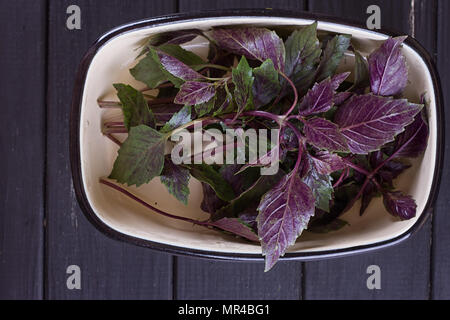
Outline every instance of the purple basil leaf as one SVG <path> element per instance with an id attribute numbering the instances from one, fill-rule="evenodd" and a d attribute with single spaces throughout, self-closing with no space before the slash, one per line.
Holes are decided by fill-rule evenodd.
<path id="1" fill-rule="evenodd" d="M 156 35 L 156 38 L 152 38 L 150 45 L 157 46 L 164 44 L 174 44 L 178 45 L 186 43 L 194 39 L 198 36 L 202 36 L 204 34 L 199 30 L 191 29 L 189 30 L 180 30 L 168 32 Z"/>
<path id="2" fill-rule="evenodd" d="M 175 36 L 171 39 L 166 42 L 166 44 L 171 44 L 180 45 L 191 41 L 201 34 L 201 32 L 193 32 L 185 31 L 184 34 L 179 33 L 181 34 Z M 198 30 L 194 30 L 192 31 L 196 31 Z"/>
<path id="3" fill-rule="evenodd" d="M 343 57 L 345 52 L 350 45 L 351 37 L 350 35 L 337 35 L 328 42 L 324 51 L 322 59 L 321 59 L 317 73 L 317 80 L 320 81 L 334 75 Z"/>
<path id="4" fill-rule="evenodd" d="M 406 127 L 405 131 L 398 136 L 396 140 L 394 145 L 394 149 L 395 157 L 409 157 L 414 158 L 420 156 L 425 150 L 427 146 L 428 137 L 429 133 L 429 129 L 427 124 L 424 119 L 424 115 L 425 114 L 421 113 L 416 116 L 413 123 Z"/>
<path id="5" fill-rule="evenodd" d="M 285 43 L 286 51 L 286 58 L 285 73 L 294 83 L 297 86 L 303 91 L 311 85 L 314 80 L 316 65 L 319 59 L 321 52 L 320 44 L 317 35 L 317 22 L 314 23 L 299 30 L 294 31 L 288 38 Z"/>
<path id="6" fill-rule="evenodd" d="M 307 116 L 328 111 L 333 105 L 333 99 L 334 91 L 332 87 L 330 79 L 328 78 L 321 82 L 314 85 L 312 89 L 309 90 L 303 99 L 299 107 L 299 113 L 303 116 Z"/>
<path id="7" fill-rule="evenodd" d="M 333 99 L 335 91 L 344 80 L 348 77 L 349 73 L 342 73 L 332 78 L 328 78 L 319 83 L 316 83 L 313 88 L 308 91 L 301 103 L 299 107 L 300 115 L 305 116 L 325 112 L 329 110 L 333 105 Z"/>
<path id="8" fill-rule="evenodd" d="M 214 105 L 214 111 L 213 115 L 214 117 L 218 115 L 220 115 L 227 112 L 231 112 L 231 109 L 232 111 L 234 106 L 233 103 L 233 96 L 229 90 L 226 82 L 223 88 L 219 87 L 217 90 L 216 101 Z"/>
<path id="9" fill-rule="evenodd" d="M 202 58 L 191 52 L 184 49 L 178 45 L 170 44 L 164 44 L 156 49 L 152 47 L 148 48 L 149 54 L 138 63 L 135 67 L 130 70 L 130 72 L 136 80 L 143 82 L 150 88 L 155 88 L 160 84 L 169 80 L 178 86 L 181 84 L 181 80 L 177 79 L 166 70 L 161 63 L 156 50 L 172 57 L 185 65 L 187 70 L 190 66 L 197 66 L 205 63 Z"/>
<path id="10" fill-rule="evenodd" d="M 310 169 L 306 175 L 302 180 L 308 185 L 312 192 L 315 200 L 315 207 L 327 212 L 329 212 L 330 208 L 330 202 L 332 198 L 333 188 L 331 180 L 331 176 L 328 174 L 321 174 L 316 170 L 313 164 Z"/>
<path id="11" fill-rule="evenodd" d="M 372 200 L 376 195 L 377 193 L 377 189 L 375 185 L 371 182 L 369 182 L 366 186 L 362 194 L 361 199 L 361 205 L 359 214 L 362 216 L 368 207 Z"/>
<path id="12" fill-rule="evenodd" d="M 401 45 L 407 37 L 403 35 L 403 37 L 390 38 L 384 42 L 382 46 L 371 54 L 368 59 L 370 75 L 370 82 L 372 92 L 377 95 L 388 96 L 394 96 L 400 94 L 405 88 L 407 83 L 408 75 L 405 57 L 401 54 Z"/>
<path id="13" fill-rule="evenodd" d="M 271 31 L 265 28 L 232 28 L 228 29 L 213 29 L 212 36 L 219 46 L 233 53 L 244 56 L 250 59 L 258 60 L 262 62 L 270 58 L 278 71 L 284 71 L 285 57 L 285 50 L 283 42 L 274 31 Z"/>
<path id="14" fill-rule="evenodd" d="M 343 105 L 339 107 L 335 115 L 334 122 L 339 125 L 341 132 L 346 138 L 351 152 L 357 154 L 367 154 L 368 152 L 375 151 L 387 143 L 393 140 L 396 135 L 403 131 L 405 127 L 413 121 L 415 115 L 419 112 L 422 107 L 421 105 L 413 104 L 404 99 L 400 99 L 396 100 L 367 94 L 368 95 L 354 96 Z"/>
<path id="15" fill-rule="evenodd" d="M 192 81 L 199 80 L 204 78 L 202 75 L 195 71 L 190 67 L 176 58 L 160 50 L 156 51 L 152 47 L 151 52 L 154 58 L 158 60 L 161 64 L 163 69 L 168 73 L 169 79 L 175 84 L 173 85 L 179 86 L 183 81 Z"/>
<path id="16" fill-rule="evenodd" d="M 249 65 L 245 57 L 243 55 L 237 67 L 232 69 L 232 76 L 233 84 L 235 85 L 234 96 L 237 108 L 237 114 L 239 114 L 248 108 L 253 104 L 252 89 L 254 78 L 252 74 L 252 70 Z"/>
<path id="17" fill-rule="evenodd" d="M 227 181 L 233 190 L 235 195 L 238 195 L 242 193 L 245 189 L 244 187 L 245 183 L 245 176 L 237 175 L 242 165 L 238 164 L 226 164 L 221 167 L 219 171 L 220 175 L 222 176 L 225 181 Z"/>
<path id="18" fill-rule="evenodd" d="M 256 233 L 254 233 L 252 229 L 242 221 L 238 218 L 223 218 L 210 224 L 221 229 L 232 233 L 247 239 L 251 241 L 259 242 L 259 239 Z"/>
<path id="19" fill-rule="evenodd" d="M 298 147 L 298 139 L 294 132 L 291 128 L 287 127 L 284 127 L 280 136 L 280 144 L 282 152 L 285 151 L 293 151 L 297 149 Z"/>
<path id="20" fill-rule="evenodd" d="M 257 234 L 257 223 L 256 219 L 258 214 L 257 208 L 259 203 L 255 202 L 254 202 L 238 216 L 241 221 L 247 225 Z"/>
<path id="21" fill-rule="evenodd" d="M 187 65 L 193 68 L 198 68 L 197 66 L 205 64 L 205 61 L 200 57 L 194 53 L 185 49 L 178 45 L 172 44 L 166 44 L 158 47 L 157 49 Z"/>
<path id="22" fill-rule="evenodd" d="M 214 83 L 202 82 L 191 81 L 187 81 L 181 86 L 180 90 L 175 98 L 174 102 L 178 104 L 190 105 L 194 105 L 206 102 L 210 100 L 215 96 L 216 92 Z"/>
<path id="23" fill-rule="evenodd" d="M 331 83 L 334 90 L 337 90 L 342 83 L 346 80 L 351 73 L 349 72 L 345 72 L 343 73 L 337 74 L 332 77 L 331 78 Z"/>
<path id="24" fill-rule="evenodd" d="M 212 97 L 209 101 L 194 105 L 197 116 L 198 117 L 202 117 L 211 113 L 214 109 L 215 103 L 216 105 L 217 95 L 217 91 L 216 94 L 213 98 Z"/>
<path id="25" fill-rule="evenodd" d="M 191 121 L 191 106 L 187 105 L 182 108 L 179 112 L 175 113 L 169 121 L 161 128 L 160 132 L 163 133 L 167 133 Z"/>
<path id="26" fill-rule="evenodd" d="M 315 156 L 311 156 L 312 163 L 318 173 L 326 175 L 346 168 L 346 164 L 343 161 L 341 157 L 336 154 L 325 151 L 320 151 L 315 154 Z"/>
<path id="27" fill-rule="evenodd" d="M 189 170 L 183 167 L 174 164 L 171 159 L 165 158 L 163 170 L 160 177 L 161 183 L 165 185 L 170 193 L 178 200 L 186 205 L 187 205 L 188 201 L 188 197 L 190 192 L 189 187 L 189 183 L 190 175 Z"/>
<path id="28" fill-rule="evenodd" d="M 362 185 L 365 180 L 367 176 L 364 174 L 356 170 L 354 170 L 353 173 L 353 180 L 358 184 Z M 362 162 L 358 163 L 357 161 L 359 167 L 360 167 L 366 170 L 366 171 L 370 171 L 369 170 L 366 165 L 366 163 Z"/>
<path id="29" fill-rule="evenodd" d="M 414 200 L 411 196 L 402 194 L 402 193 L 397 191 L 395 192 L 387 192 L 383 193 L 383 202 L 388 212 L 394 216 L 398 217 L 402 220 L 408 220 L 416 216 L 416 210 L 417 206 Z"/>
<path id="30" fill-rule="evenodd" d="M 411 165 L 397 160 L 390 160 L 383 165 L 380 169 L 377 174 L 382 180 L 392 186 L 392 181 L 399 176 L 402 172 L 411 167 Z M 384 162 L 385 158 L 383 151 L 375 151 L 370 154 L 369 159 L 370 166 L 373 170 L 377 168 Z"/>
<path id="31" fill-rule="evenodd" d="M 377 173 L 377 176 L 381 178 L 383 183 L 387 183 L 390 186 L 394 185 L 392 183 L 394 179 L 398 177 L 404 170 L 408 169 L 411 165 L 395 160 L 391 160 L 385 163 L 384 164 L 385 158 L 383 151 L 377 151 L 370 154 L 369 159 L 370 166 L 373 170 L 377 168 L 384 163 Z"/>
<path id="32" fill-rule="evenodd" d="M 280 182 L 272 189 L 263 196 L 258 208 L 259 214 L 257 218 L 258 228 L 258 234 L 261 241 L 263 254 L 266 258 L 266 271 L 270 270 L 279 258 L 284 255 L 288 247 L 294 244 L 297 238 L 307 226 L 311 217 L 314 215 L 314 198 L 311 189 L 303 182 L 298 174 L 294 172 L 282 178 Z"/>
<path id="33" fill-rule="evenodd" d="M 334 104 L 338 106 L 342 104 L 348 100 L 349 98 L 353 96 L 353 93 L 351 92 L 339 92 L 334 95 L 333 100 Z"/>
<path id="34" fill-rule="evenodd" d="M 239 220 L 241 221 L 251 229 L 256 235 L 258 234 L 257 225 L 257 221 L 256 221 L 258 213 L 257 209 L 259 202 L 259 198 L 258 201 L 254 201 L 251 205 L 238 215 Z M 258 240 L 259 242 L 259 237 Z"/>
<path id="35" fill-rule="evenodd" d="M 278 73 L 274 67 L 272 60 L 265 60 L 261 65 L 261 66 L 253 69 L 254 78 L 255 77 L 252 90 L 253 94 L 255 108 L 268 104 L 271 100 L 277 96 L 281 88 L 279 80 Z"/>
<path id="36" fill-rule="evenodd" d="M 385 157 L 383 152 L 381 151 L 375 151 L 371 153 L 370 154 L 368 158 L 369 162 L 369 163 L 372 169 L 374 169 L 378 167 L 384 161 Z"/>
<path id="37" fill-rule="evenodd" d="M 400 162 L 398 161 L 392 160 L 390 161 L 389 161 L 378 171 L 378 175 L 382 178 L 382 180 L 390 185 L 392 185 L 393 180 L 396 178 L 407 169 L 411 167 L 411 165 Z"/>
<path id="38" fill-rule="evenodd" d="M 174 44 L 178 45 L 186 43 L 192 40 L 198 36 L 202 36 L 204 34 L 200 30 L 192 29 L 187 30 L 183 30 L 171 31 L 162 33 L 158 33 L 150 37 L 147 41 L 145 45 L 146 47 L 151 46 L 158 46 L 166 44 Z"/>
<path id="39" fill-rule="evenodd" d="M 149 82 L 151 88 L 155 88 L 157 83 L 156 81 L 160 81 L 161 77 L 165 81 L 169 81 L 176 87 L 174 88 L 179 88 L 184 82 L 184 80 L 175 76 L 168 70 L 165 67 L 161 62 L 159 55 L 160 51 L 153 47 L 149 47 L 149 52 L 147 58 L 151 58 L 156 64 L 159 69 L 155 74 L 150 76 L 145 73 L 154 71 L 154 66 L 152 65 L 150 60 L 142 66 L 139 63 L 136 67 L 140 66 L 140 70 L 135 70 L 133 74 L 137 80 L 144 82 Z M 169 57 L 177 61 L 188 69 L 190 68 L 175 58 L 169 56 L 163 53 L 167 57 Z M 194 72 L 196 71 L 190 69 Z M 161 72 L 162 76 L 159 74 Z"/>
<path id="40" fill-rule="evenodd" d="M 335 151 L 344 152 L 348 151 L 347 143 L 345 139 L 339 131 L 339 129 L 337 125 L 325 119 L 321 118 L 313 118 L 305 122 L 304 131 L 307 141 L 311 144 L 317 148 L 321 149 L 325 149 L 329 151 Z"/>
<path id="41" fill-rule="evenodd" d="M 203 195 L 203 199 L 201 205 L 201 210 L 208 213 L 213 214 L 219 209 L 227 204 L 227 202 L 219 198 L 214 190 L 209 184 L 202 182 Z"/>

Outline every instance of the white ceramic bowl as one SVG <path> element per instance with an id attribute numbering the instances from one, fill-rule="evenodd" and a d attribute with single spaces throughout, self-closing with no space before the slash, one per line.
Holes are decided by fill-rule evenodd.
<path id="1" fill-rule="evenodd" d="M 71 160 L 74 184 L 80 205 L 88 218 L 98 229 L 112 237 L 137 244 L 176 253 L 223 259 L 262 259 L 260 246 L 216 231 L 194 226 L 188 223 L 162 217 L 121 194 L 99 183 L 98 179 L 109 174 L 117 154 L 117 146 L 102 135 L 101 124 L 107 118 L 120 116 L 98 107 L 97 99 L 101 97 L 114 98 L 112 83 L 121 82 L 130 84 L 139 88 L 145 86 L 133 80 L 128 69 L 135 64 L 136 50 L 144 39 L 153 34 L 170 31 L 196 28 L 206 30 L 212 27 L 236 25 L 275 26 L 302 26 L 318 20 L 318 30 L 351 34 L 355 48 L 364 53 L 368 53 L 378 46 L 381 41 L 395 34 L 385 31 L 369 31 L 360 26 L 343 22 L 334 18 L 282 11 L 267 10 L 233 11 L 209 12 L 192 15 L 174 15 L 146 20 L 119 27 L 102 36 L 87 53 L 80 65 L 74 91 L 71 120 Z M 443 128 L 440 89 L 437 74 L 428 54 L 415 40 L 408 38 L 403 47 L 409 68 L 409 82 L 405 94 L 411 101 L 418 101 L 421 93 L 426 92 L 429 100 L 428 113 L 430 128 L 428 147 L 423 157 L 413 162 L 413 166 L 395 182 L 398 188 L 413 196 L 417 203 L 417 216 L 413 219 L 400 222 L 387 213 L 380 198 L 372 202 L 362 218 L 358 213 L 358 204 L 342 217 L 351 225 L 327 234 L 314 234 L 305 232 L 283 258 L 305 260 L 351 254 L 383 247 L 400 242 L 416 231 L 430 213 L 437 189 L 441 168 L 443 149 Z M 126 188 L 131 192 L 159 208 L 177 215 L 201 219 L 208 218 L 207 214 L 201 211 L 202 191 L 199 181 L 191 179 L 189 205 L 185 206 L 174 199 L 156 178 L 150 184 L 137 188 Z M 193 41 L 187 47 L 200 55 L 206 52 L 205 42 Z M 350 57 L 341 68 L 347 68 L 352 63 Z"/>

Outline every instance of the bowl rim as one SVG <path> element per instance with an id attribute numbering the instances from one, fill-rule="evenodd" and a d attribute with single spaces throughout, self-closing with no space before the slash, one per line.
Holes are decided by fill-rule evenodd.
<path id="1" fill-rule="evenodd" d="M 227 9 L 225 10 L 210 10 L 186 13 L 178 13 L 154 17 L 125 24 L 108 31 L 96 40 L 81 60 L 76 75 L 72 97 L 70 116 L 70 139 L 69 148 L 73 185 L 78 202 L 86 218 L 101 232 L 113 239 L 153 249 L 171 254 L 197 257 L 220 260 L 243 261 L 263 261 L 264 257 L 260 254 L 250 254 L 218 252 L 194 249 L 160 243 L 128 235 L 111 228 L 96 215 L 89 202 L 82 182 L 79 132 L 80 128 L 80 118 L 84 85 L 89 67 L 96 53 L 110 40 L 123 34 L 137 29 L 179 22 L 218 17 L 222 18 L 227 17 L 233 18 L 244 17 L 262 17 L 266 16 L 284 18 L 294 18 L 314 20 L 339 24 L 355 28 L 367 29 L 363 24 L 343 18 L 294 10 L 270 9 Z M 417 221 L 409 230 L 394 238 L 380 242 L 340 249 L 311 252 L 287 252 L 280 260 L 286 260 L 307 261 L 347 256 L 371 251 L 389 247 L 402 242 L 417 232 L 431 215 L 439 188 L 442 172 L 444 153 L 444 116 L 443 99 L 439 76 L 433 59 L 423 46 L 412 37 L 408 37 L 405 42 L 422 57 L 431 75 L 436 102 L 437 130 L 436 163 L 430 192 L 425 207 Z M 390 36 L 400 36 L 400 33 L 383 28 L 375 31 Z"/>

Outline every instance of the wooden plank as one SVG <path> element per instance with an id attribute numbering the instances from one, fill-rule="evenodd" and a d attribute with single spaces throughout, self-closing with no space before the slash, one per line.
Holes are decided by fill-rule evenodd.
<path id="1" fill-rule="evenodd" d="M 177 272 L 175 286 L 177 290 L 176 298 L 181 299 L 299 299 L 301 295 L 301 262 L 280 262 L 268 273 L 263 273 L 264 267 L 263 263 L 223 262 L 209 261 L 187 258 L 177 258 L 176 263 Z M 304 9 L 304 1 L 262 1 L 258 0 L 248 1 L 237 0 L 225 1 L 216 1 L 198 0 L 192 1 L 180 0 L 180 11 L 184 12 L 205 9 L 268 7 L 275 8 L 290 8 L 298 10 Z"/>
<path id="2" fill-rule="evenodd" d="M 46 299 L 168 299 L 172 297 L 171 256 L 111 240 L 99 232 L 85 219 L 78 206 L 73 190 L 70 171 L 68 143 L 69 131 L 69 110 L 76 68 L 83 55 L 96 38 L 106 31 L 116 26 L 130 21 L 162 14 L 173 12 L 176 6 L 175 1 L 165 0 L 152 1 L 138 0 L 134 1 L 110 0 L 93 1 L 85 0 L 72 1 L 66 0 L 51 0 L 49 4 L 49 28 L 48 101 L 47 178 L 48 182 L 47 203 L 47 284 Z M 81 30 L 69 31 L 66 27 L 66 7 L 75 3 L 81 8 Z M 78 265 L 81 269 L 81 290 L 68 290 L 66 286 L 66 268 L 70 265 Z"/>
<path id="3" fill-rule="evenodd" d="M 411 27 L 414 27 L 411 33 L 415 39 L 419 41 L 427 50 L 433 58 L 436 58 L 437 50 L 438 46 L 437 41 L 437 12 L 438 0 L 414 0 L 413 14 L 414 20 L 410 21 Z"/>
<path id="4" fill-rule="evenodd" d="M 306 0 L 283 0 L 279 1 L 267 0 L 219 0 L 215 1 L 203 0 L 179 0 L 179 8 L 180 12 L 196 11 L 200 10 L 217 9 L 224 9 L 229 8 L 233 9 L 238 8 L 274 8 L 287 9 L 304 10 L 306 5 Z"/>
<path id="5" fill-rule="evenodd" d="M 46 12 L 45 1 L 32 1 L 0 1 L 0 67 L 4 79 L 0 88 L 0 95 L 2 99 L 2 115 L 0 119 L 0 149 L 2 153 L 0 171 L 1 180 L 0 187 L 0 299 L 41 299 L 43 289 L 43 241 L 44 191 L 45 135 L 45 70 L 44 63 L 46 55 L 45 31 L 46 25 Z"/>
<path id="6" fill-rule="evenodd" d="M 348 19 L 365 23 L 369 15 L 366 12 L 368 6 L 373 5 L 378 5 L 381 10 L 381 23 L 382 27 L 389 28 L 396 31 L 403 32 L 407 32 L 410 28 L 409 22 L 410 16 L 411 0 L 397 0 L 393 1 L 389 0 L 363 0 L 359 1 L 347 0 L 309 0 L 309 11 L 316 13 L 322 13 L 337 16 Z"/>
<path id="7" fill-rule="evenodd" d="M 231 262 L 207 261 L 191 258 L 177 258 L 178 262 L 177 268 L 176 285 L 177 290 L 176 297 L 178 299 L 198 300 L 205 299 L 235 300 L 261 299 L 278 300 L 276 299 L 297 300 L 301 295 L 301 267 L 299 262 L 278 262 L 271 271 L 264 273 L 264 263 Z"/>
<path id="8" fill-rule="evenodd" d="M 429 298 L 430 255 L 431 224 L 429 220 L 417 234 L 400 245 L 381 251 L 342 259 L 305 263 L 304 270 L 305 291 L 303 296 L 307 299 L 425 299 Z M 310 10 L 338 16 L 347 17 L 364 22 L 367 18 L 366 11 L 367 5 L 376 4 L 380 6 L 382 27 L 399 30 L 404 33 L 409 33 L 413 30 L 410 26 L 411 16 L 411 1 L 375 1 L 371 0 L 363 1 L 352 1 L 348 0 L 338 1 L 312 0 L 310 4 Z M 415 35 L 420 41 L 429 46 L 429 50 L 433 51 L 433 42 L 426 38 L 435 32 L 433 21 L 432 1 L 416 1 L 415 9 L 422 8 L 415 12 Z M 381 270 L 381 290 L 368 290 L 366 283 L 368 276 L 367 267 L 371 265 L 378 265 Z"/>
<path id="9" fill-rule="evenodd" d="M 432 287 L 432 299 L 450 299 L 450 257 L 449 253 L 450 241 L 450 219 L 449 215 L 450 199 L 450 194 L 448 191 L 450 187 L 450 170 L 449 166 L 445 165 L 441 183 L 440 191 L 435 209 L 435 213 L 433 221 L 433 264 Z M 444 98 L 444 103 L 446 103 L 446 124 L 450 124 L 450 112 L 447 105 L 450 101 L 450 57 L 448 53 L 450 49 L 450 44 L 448 40 L 448 36 L 450 31 L 450 22 L 447 15 L 450 11 L 450 1 L 439 0 L 438 3 L 438 17 L 437 21 L 438 25 L 437 36 L 437 61 L 440 74 Z M 448 165 L 450 145 L 449 130 L 447 126 L 445 157 Z"/>

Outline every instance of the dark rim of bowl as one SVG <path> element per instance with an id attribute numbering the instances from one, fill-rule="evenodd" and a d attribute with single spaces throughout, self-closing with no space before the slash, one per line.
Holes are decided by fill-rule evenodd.
<path id="1" fill-rule="evenodd" d="M 82 182 L 79 138 L 80 114 L 85 80 L 89 66 L 97 51 L 111 39 L 123 34 L 137 29 L 153 27 L 177 22 L 198 20 L 219 17 L 260 17 L 268 16 L 278 18 L 295 18 L 315 20 L 340 24 L 351 27 L 367 30 L 362 24 L 337 17 L 290 10 L 256 9 L 231 9 L 229 10 L 215 10 L 187 13 L 180 13 L 156 17 L 134 22 L 120 26 L 106 33 L 95 42 L 83 58 L 79 66 L 76 76 L 72 100 L 70 123 L 70 157 L 72 174 L 75 192 L 80 206 L 88 220 L 101 232 L 112 238 L 129 243 L 158 250 L 172 254 L 223 260 L 246 261 L 261 261 L 265 258 L 260 254 L 249 254 L 218 252 L 194 249 L 164 244 L 127 235 L 113 229 L 100 220 L 91 207 L 86 195 Z M 439 77 L 434 63 L 430 55 L 415 39 L 408 37 L 405 42 L 419 54 L 425 62 L 432 77 L 436 101 L 437 123 L 437 140 L 436 163 L 431 190 L 424 210 L 414 225 L 406 232 L 394 238 L 380 242 L 341 249 L 312 252 L 287 252 L 280 260 L 291 260 L 306 261 L 347 256 L 392 246 L 405 240 L 418 231 L 433 211 L 433 207 L 439 188 L 443 162 L 444 130 L 444 116 L 442 92 Z M 384 29 L 375 31 L 390 36 L 398 36 L 400 33 Z"/>

